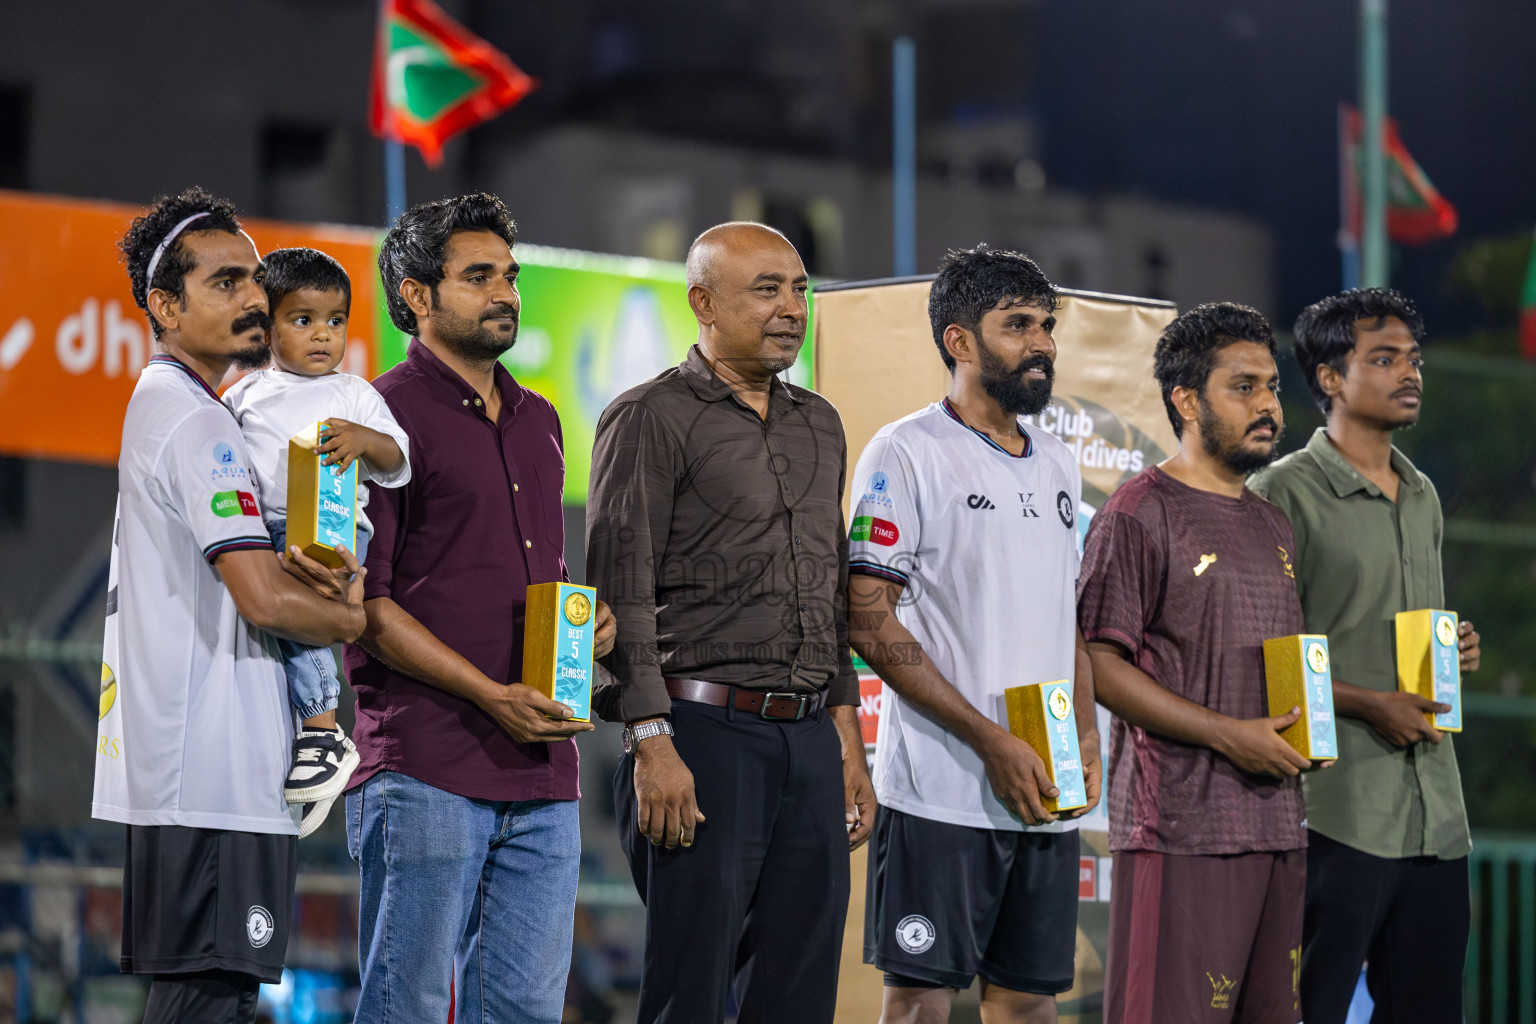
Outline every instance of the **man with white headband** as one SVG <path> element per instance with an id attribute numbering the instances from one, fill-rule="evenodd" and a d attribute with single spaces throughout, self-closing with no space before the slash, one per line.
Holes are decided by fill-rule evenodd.
<path id="1" fill-rule="evenodd" d="M 144 1021 L 254 1021 L 258 983 L 279 981 L 291 921 L 299 818 L 283 796 L 294 724 L 282 667 L 269 633 L 316 646 L 352 640 L 363 630 L 362 573 L 349 553 L 336 573 L 297 553 L 289 561 L 275 558 L 260 516 L 255 479 L 239 426 L 213 390 L 232 365 L 257 366 L 266 362 L 268 317 L 260 257 L 227 202 L 193 189 L 159 200 L 120 241 L 135 300 L 147 314 L 159 350 L 140 376 L 125 415 L 105 629 L 93 816 L 127 824 L 122 970 L 154 976 Z"/>

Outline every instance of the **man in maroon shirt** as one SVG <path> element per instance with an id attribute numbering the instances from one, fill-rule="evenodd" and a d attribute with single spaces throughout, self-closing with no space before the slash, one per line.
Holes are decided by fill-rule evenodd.
<path id="1" fill-rule="evenodd" d="M 1305 872 L 1306 825 L 1299 774 L 1310 763 L 1278 736 L 1301 712 L 1268 718 L 1261 653 L 1264 639 L 1302 632 L 1303 618 L 1293 579 L 1291 527 L 1281 511 L 1243 487 L 1246 476 L 1273 459 L 1282 424 L 1272 330 L 1262 316 L 1248 307 L 1223 303 L 1198 306 L 1171 322 L 1157 345 L 1154 370 L 1180 447 L 1171 458 L 1124 483 L 1096 515 L 1087 536 L 1078 597 L 1080 625 L 1089 647 L 1100 702 L 1114 713 L 1108 762 L 1110 845 L 1114 861 L 1104 1019 L 1107 1024 L 1229 1020 L 1283 1024 L 1300 1020 L 1298 982 Z"/>
<path id="2" fill-rule="evenodd" d="M 386 237 L 379 256 L 391 320 L 414 337 L 406 360 L 374 382 L 411 441 L 412 482 L 401 489 L 372 489 L 368 508 L 376 530 L 367 561 L 366 632 L 346 656 L 349 679 L 358 699 L 355 738 L 362 760 L 347 798 L 348 850 L 361 867 L 359 950 L 363 985 L 356 1017 L 377 1024 L 445 1021 L 458 955 L 458 1020 L 560 1020 L 568 971 L 579 854 L 577 752 L 571 736 L 592 726 L 567 720 L 572 711 L 520 682 L 526 586 L 567 578 L 561 505 L 564 471 L 560 421 L 547 399 L 519 385 L 497 360 L 515 342 L 520 308 L 512 222 L 500 199 L 480 194 L 420 205 L 403 215 Z M 612 648 L 616 628 L 606 604 L 598 602 L 595 655 Z"/>

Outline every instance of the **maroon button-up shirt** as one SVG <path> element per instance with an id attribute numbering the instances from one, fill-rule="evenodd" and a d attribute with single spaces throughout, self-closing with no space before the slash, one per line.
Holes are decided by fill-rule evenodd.
<path id="1" fill-rule="evenodd" d="M 490 422 L 473 388 L 417 340 L 411 342 L 407 360 L 373 382 L 410 439 L 411 481 L 400 489 L 370 487 L 368 513 L 375 530 L 367 553 L 365 599 L 388 597 L 491 679 L 511 684 L 521 679 L 526 588 L 530 584 L 566 579 L 562 506 L 564 471 L 562 436 L 557 412 L 545 398 L 519 385 L 501 365 L 494 369 L 503 404 L 498 423 Z M 545 744 L 517 744 L 473 704 L 391 669 L 356 644 L 348 645 L 345 664 L 358 703 L 354 736 L 362 761 L 351 781 L 353 788 L 381 770 L 395 771 L 461 796 L 494 800 L 577 799 L 578 757 L 574 740 Z"/>

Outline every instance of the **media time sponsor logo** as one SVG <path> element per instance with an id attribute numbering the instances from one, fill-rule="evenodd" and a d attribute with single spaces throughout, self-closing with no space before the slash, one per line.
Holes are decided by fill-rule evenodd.
<path id="1" fill-rule="evenodd" d="M 260 516 L 259 506 L 254 495 L 248 492 L 236 490 L 217 492 L 211 498 L 210 505 L 212 512 L 219 517 L 230 517 L 239 515 Z"/>
<path id="2" fill-rule="evenodd" d="M 856 542 L 868 541 L 883 546 L 894 546 L 899 538 L 899 530 L 896 524 L 881 518 L 869 516 L 861 516 L 854 519 L 850 531 L 850 540 Z"/>

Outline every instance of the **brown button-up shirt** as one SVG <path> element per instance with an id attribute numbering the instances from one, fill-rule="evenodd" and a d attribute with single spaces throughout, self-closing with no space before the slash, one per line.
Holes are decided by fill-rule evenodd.
<path id="1" fill-rule="evenodd" d="M 630 721 L 670 712 L 664 677 L 691 678 L 761 690 L 812 692 L 826 688 L 829 705 L 856 705 L 859 685 L 850 660 L 847 631 L 847 538 L 841 508 L 847 449 L 841 421 L 832 404 L 810 391 L 774 380 L 765 421 L 714 374 L 696 345 L 682 364 L 621 395 L 606 409 L 596 429 L 587 508 L 587 578 L 616 615 L 619 636 L 594 692 L 594 706 L 604 719 Z"/>

